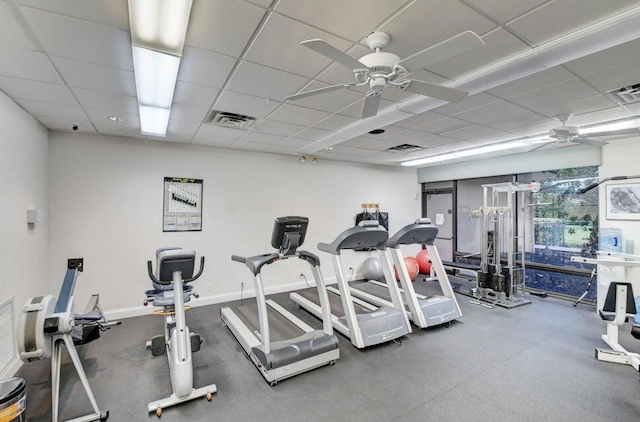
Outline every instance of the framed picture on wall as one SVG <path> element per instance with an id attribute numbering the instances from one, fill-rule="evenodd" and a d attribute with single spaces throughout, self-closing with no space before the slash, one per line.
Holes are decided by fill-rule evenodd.
<path id="1" fill-rule="evenodd" d="M 163 213 L 163 232 L 202 231 L 202 207 L 203 179 L 169 177 L 164 177 L 164 184 Z"/>
<path id="2" fill-rule="evenodd" d="M 606 187 L 606 207 L 607 219 L 612 220 L 640 220 L 640 184 L 632 183 L 628 184 L 608 184 Z"/>

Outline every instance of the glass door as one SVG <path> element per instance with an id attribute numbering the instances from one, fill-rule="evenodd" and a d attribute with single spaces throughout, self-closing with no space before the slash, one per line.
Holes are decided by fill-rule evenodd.
<path id="1" fill-rule="evenodd" d="M 454 194 L 453 189 L 436 189 L 432 190 L 425 190 L 423 193 L 423 216 L 431 219 L 432 223 L 438 228 L 438 235 L 434 243 L 442 260 L 445 261 L 453 261 L 453 253 L 455 249 L 454 228 L 455 220 Z"/>

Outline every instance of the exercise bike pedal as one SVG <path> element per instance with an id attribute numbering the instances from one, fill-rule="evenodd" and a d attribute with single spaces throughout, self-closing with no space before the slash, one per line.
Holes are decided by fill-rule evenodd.
<path id="1" fill-rule="evenodd" d="M 193 333 L 191 333 L 190 336 L 191 345 L 191 349 L 192 353 L 198 352 L 200 349 L 203 341 L 199 334 Z"/>
<path id="2" fill-rule="evenodd" d="M 160 356 L 166 353 L 166 345 L 164 337 L 165 336 L 159 335 L 152 338 L 151 343 L 150 349 L 153 356 Z"/>

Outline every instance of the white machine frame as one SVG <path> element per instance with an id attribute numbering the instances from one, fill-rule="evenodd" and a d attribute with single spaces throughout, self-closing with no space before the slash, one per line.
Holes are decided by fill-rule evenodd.
<path id="1" fill-rule="evenodd" d="M 306 261 L 309 265 L 316 282 L 316 286 L 321 305 L 320 316 L 323 322 L 322 333 L 327 336 L 333 336 L 333 329 L 330 318 L 331 314 L 327 290 L 321 271 L 319 258 L 312 253 L 296 249 L 302 244 L 308 221 L 306 217 L 291 216 L 276 219 L 272 241 L 272 246 L 279 248 L 278 252 L 245 258 L 237 255 L 232 255 L 232 260 L 245 264 L 253 274 L 254 286 L 259 322 L 259 333 L 253 331 L 245 324 L 231 307 L 222 307 L 220 313 L 222 320 L 242 347 L 244 351 L 268 383 L 273 387 L 279 381 L 325 365 L 333 365 L 340 356 L 336 338 L 335 348 L 322 353 L 313 355 L 273 368 L 267 368 L 254 352 L 254 348 L 260 348 L 265 355 L 269 355 L 272 351 L 271 333 L 268 312 L 268 307 L 274 310 L 307 334 L 318 331 L 272 300 L 266 299 L 261 273 L 261 268 L 272 263 L 292 258 L 298 258 Z M 292 231 L 286 233 L 283 238 L 279 238 L 277 228 L 285 228 Z"/>
<path id="2" fill-rule="evenodd" d="M 217 386 L 213 384 L 198 388 L 193 388 L 193 368 L 192 357 L 191 334 L 186 323 L 184 299 L 184 295 L 193 295 L 197 297 L 196 293 L 183 291 L 184 282 L 195 280 L 201 275 L 204 267 L 204 257 L 201 257 L 201 265 L 199 273 L 188 280 L 184 280 L 181 271 L 172 271 L 173 303 L 170 305 L 158 305 L 154 303 L 155 306 L 164 306 L 164 341 L 169 364 L 172 389 L 172 394 L 168 397 L 151 402 L 147 405 L 149 414 L 154 411 L 159 418 L 163 409 L 198 398 L 205 397 L 210 401 L 213 394 L 217 392 Z M 192 253 L 195 260 L 195 252 L 178 248 L 168 248 L 164 250 L 175 253 Z M 153 275 L 151 261 L 148 261 L 149 276 L 153 281 L 158 282 L 157 278 Z M 148 348 L 152 347 L 150 340 L 146 344 Z M 146 307 L 149 298 L 144 303 Z M 160 265 L 160 259 L 158 259 L 158 265 Z"/>
<path id="3" fill-rule="evenodd" d="M 109 410 L 100 410 L 98 406 L 75 346 L 72 336 L 72 331 L 75 325 L 74 300 L 73 293 L 78 272 L 82 271 L 82 258 L 70 259 L 68 267 L 58 299 L 51 295 L 30 298 L 25 305 L 18 324 L 18 346 L 20 358 L 25 362 L 51 358 L 52 422 L 59 422 L 59 399 L 61 376 L 62 346 L 65 346 L 91 405 L 93 413 L 72 419 L 67 422 L 106 421 L 109 415 Z M 63 310 L 60 305 L 66 304 Z"/>
<path id="4" fill-rule="evenodd" d="M 330 287 L 327 290 L 340 296 L 347 324 L 342 323 L 337 316 L 331 313 L 331 319 L 334 329 L 350 339 L 353 345 L 358 348 L 363 348 L 369 346 L 365 341 L 354 305 L 355 303 L 373 312 L 385 312 L 377 307 L 352 296 L 352 291 L 344 274 L 339 254 L 332 254 L 332 260 L 337 281 L 338 289 Z M 377 250 L 388 286 L 392 301 L 389 307 L 401 311 L 404 316 L 406 331 L 401 334 L 404 335 L 412 332 L 412 328 L 405 310 L 401 295 L 392 270 L 391 258 L 384 248 Z M 297 293 L 291 293 L 290 298 L 300 306 L 318 318 L 323 318 L 323 309 L 312 301 Z M 398 337 L 393 331 L 386 336 L 383 334 L 384 341 L 391 341 Z M 364 221 L 360 224 L 365 227 L 370 226 L 378 226 L 377 222 Z M 373 247 L 376 245 L 363 245 L 363 247 Z"/>
<path id="5" fill-rule="evenodd" d="M 628 313 L 626 307 L 628 288 L 626 284 L 616 283 L 616 295 L 614 316 L 613 320 L 607 320 L 607 332 L 601 336 L 602 340 L 611 348 L 610 350 L 597 348 L 595 350 L 595 355 L 598 360 L 609 362 L 631 365 L 636 371 L 640 371 L 640 354 L 626 350 L 619 342 L 619 327 L 623 325 L 628 317 L 633 317 L 634 313 Z M 640 256 L 623 253 L 597 251 L 599 258 L 572 257 L 570 261 L 614 267 L 620 266 L 625 267 L 640 267 Z M 606 314 L 600 311 L 602 318 L 606 317 Z M 633 297 L 633 290 L 631 294 Z"/>
<path id="6" fill-rule="evenodd" d="M 428 300 L 428 297 L 416 293 L 404 262 L 402 252 L 399 245 L 392 247 L 388 245 L 384 254 L 392 259 L 396 269 L 400 268 L 399 277 L 402 288 L 397 291 L 404 296 L 404 300 L 408 308 L 407 313 L 408 318 L 419 328 L 425 328 L 448 322 L 452 320 L 448 315 L 441 315 L 428 320 L 420 305 L 419 300 Z M 454 319 L 462 316 L 462 312 L 457 301 L 451 284 L 436 247 L 432 244 L 426 243 L 424 245 L 432 263 L 432 267 L 430 279 L 438 281 L 442 292 L 442 296 L 452 299 L 455 306 L 456 314 Z M 350 292 L 356 297 L 378 306 L 383 306 L 394 307 L 394 304 L 375 295 L 363 291 L 355 287 L 351 287 Z M 374 280 L 368 280 L 369 283 L 388 288 L 390 285 Z M 432 222 L 428 219 L 418 219 L 414 224 L 429 224 Z M 389 260 L 387 265 L 390 265 Z"/>

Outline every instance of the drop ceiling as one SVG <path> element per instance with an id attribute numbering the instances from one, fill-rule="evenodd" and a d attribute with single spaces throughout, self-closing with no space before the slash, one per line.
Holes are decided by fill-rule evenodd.
<path id="1" fill-rule="evenodd" d="M 576 50 L 558 64 L 505 78 L 505 82 L 473 94 L 459 103 L 414 107 L 425 99 L 388 87 L 384 92 L 378 116 L 361 120 L 362 92 L 354 89 L 330 92 L 289 103 L 283 97 L 294 93 L 354 80 L 348 69 L 300 45 L 303 40 L 320 38 L 358 59 L 368 52 L 363 40 L 371 31 L 385 31 L 392 37 L 387 49 L 403 58 L 469 29 L 479 34 L 486 46 L 419 71 L 417 79 L 454 86 L 514 57 L 541 50 L 573 34 L 580 35 L 598 23 L 631 14 L 640 27 L 640 2 L 636 0 L 314 0 L 194 0 L 166 138 L 148 137 L 140 134 L 126 0 L 0 0 L 0 89 L 51 131 L 71 131 L 72 123 L 78 123 L 80 132 L 279 154 L 298 155 L 303 151 L 325 159 L 397 166 L 403 160 L 546 132 L 559 124 L 552 117 L 565 113 L 574 113 L 573 124 L 583 125 L 640 115 L 639 104 L 621 105 L 607 91 L 640 82 L 640 39 L 633 36 L 617 43 L 593 42 L 587 55 Z M 211 109 L 255 117 L 258 121 L 245 131 L 203 123 Z M 387 152 L 388 148 L 407 143 L 424 148 L 412 153 Z M 390 120 L 389 115 L 400 109 L 412 110 Z M 386 129 L 381 135 L 368 134 L 372 128 Z M 552 143 L 547 149 L 563 147 Z"/>

